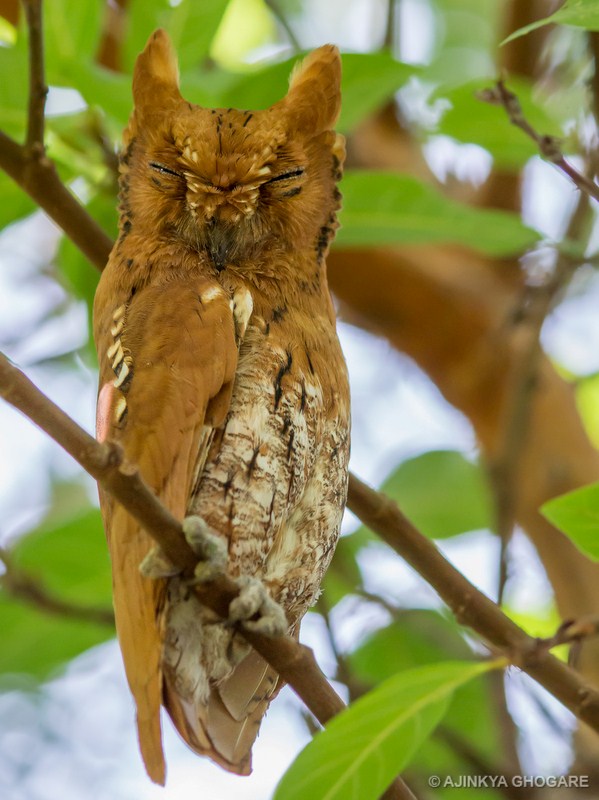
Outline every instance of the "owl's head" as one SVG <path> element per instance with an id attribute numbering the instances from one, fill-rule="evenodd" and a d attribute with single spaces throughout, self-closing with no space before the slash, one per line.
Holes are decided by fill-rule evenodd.
<path id="1" fill-rule="evenodd" d="M 314 51 L 293 71 L 287 96 L 267 110 L 207 109 L 185 101 L 179 92 L 177 63 L 167 34 L 160 29 L 152 35 L 136 63 L 133 82 L 134 110 L 125 135 L 121 196 L 125 225 L 134 218 L 137 233 L 174 240 L 209 256 L 217 271 L 259 257 L 261 251 L 315 248 L 321 256 L 336 228 L 335 214 L 340 197 L 335 185 L 340 176 L 344 155 L 344 138 L 332 131 L 340 109 L 341 62 L 337 48 L 329 44 Z"/>

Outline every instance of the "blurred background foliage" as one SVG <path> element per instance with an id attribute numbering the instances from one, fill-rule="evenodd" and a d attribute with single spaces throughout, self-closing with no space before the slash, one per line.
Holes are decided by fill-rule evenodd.
<path id="1" fill-rule="evenodd" d="M 598 39 L 596 18 L 543 28 L 500 48 L 508 33 L 554 11 L 556 2 L 505 0 L 271 0 L 48 0 L 44 2 L 46 73 L 48 85 L 47 148 L 62 177 L 111 238 L 116 234 L 117 148 L 131 108 L 131 73 L 135 57 L 158 25 L 168 29 L 180 58 L 182 93 L 191 101 L 213 107 L 264 108 L 284 95 L 291 66 L 300 53 L 329 40 L 343 48 L 343 108 L 338 128 L 349 138 L 341 228 L 329 260 L 332 287 L 339 305 L 354 390 L 354 470 L 381 485 L 425 535 L 439 540 L 462 569 L 533 635 L 549 636 L 563 618 L 596 612 L 599 600 L 596 536 L 599 494 L 574 495 L 548 508 L 549 518 L 573 535 L 579 550 L 537 512 L 551 498 L 599 479 L 597 443 L 599 395 L 596 302 L 598 296 L 596 213 L 552 167 L 539 161 L 535 144 L 510 124 L 503 110 L 476 99 L 503 69 L 532 126 L 557 137 L 576 165 L 595 174 Z M 55 712 L 51 687 L 78 668 L 77 656 L 112 638 L 109 564 L 93 485 L 48 446 L 31 443 L 8 415 L 2 424 L 1 554 L 6 570 L 0 581 L 0 700 L 1 796 L 9 799 L 55 797 L 57 787 L 76 796 L 77 781 L 61 772 L 47 795 L 32 756 L 47 753 L 56 727 L 34 740 L 15 723 L 15 708 L 34 708 L 40 720 Z M 305 634 L 351 699 L 399 672 L 453 660 L 476 661 L 486 649 L 455 623 L 429 590 L 391 551 L 348 515 L 344 536 Z M 98 276 L 71 242 L 43 220 L 22 190 L 0 174 L 2 269 L 0 309 L 0 347 L 90 428 L 96 357 L 89 336 L 89 315 Z M 412 755 L 406 774 L 419 797 L 459 797 L 457 790 L 428 788 L 428 776 L 577 770 L 597 774 L 599 747 L 583 734 L 573 740 L 574 721 L 528 681 L 491 672 L 455 690 L 439 718 L 443 720 Z M 26 126 L 27 38 L 23 15 L 12 0 L 0 0 L 0 128 L 22 142 Z M 89 797 L 152 797 L 142 780 L 121 775 L 104 783 Z M 577 662 L 589 680 L 599 682 L 598 650 L 590 643 Z M 522 390 L 522 353 L 536 353 L 529 389 Z M 257 797 L 256 789 L 237 786 L 213 797 Z M 493 800 L 501 790 L 469 789 L 468 800 Z M 112 767 L 122 754 L 105 749 L 97 762 Z M 534 351 L 542 327 L 545 354 Z M 287 764 L 278 762 L 270 788 Z M 579 338 L 567 337 L 576 318 Z"/>

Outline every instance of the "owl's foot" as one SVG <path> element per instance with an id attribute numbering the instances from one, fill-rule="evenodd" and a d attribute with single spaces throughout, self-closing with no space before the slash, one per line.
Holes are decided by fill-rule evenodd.
<path id="1" fill-rule="evenodd" d="M 192 582 L 201 583 L 213 580 L 225 572 L 228 557 L 226 543 L 222 538 L 212 533 L 203 519 L 198 516 L 191 516 L 184 519 L 182 526 L 186 540 L 199 559 Z M 141 574 L 151 579 L 170 578 L 179 574 L 181 570 L 177 568 L 158 545 L 150 550 L 140 565 Z"/>
<path id="2" fill-rule="evenodd" d="M 265 585 L 259 579 L 248 576 L 242 576 L 235 580 L 240 590 L 238 596 L 230 603 L 228 621 L 231 623 L 242 622 L 244 628 L 274 637 L 285 634 L 289 627 L 285 613 L 282 607 L 272 599 Z"/>
<path id="3" fill-rule="evenodd" d="M 212 533 L 206 522 L 199 516 L 190 516 L 185 518 L 182 524 L 183 532 L 188 543 L 200 560 L 195 569 L 193 583 L 202 583 L 214 580 L 225 573 L 228 557 L 227 546 L 225 541 L 222 537 Z"/>

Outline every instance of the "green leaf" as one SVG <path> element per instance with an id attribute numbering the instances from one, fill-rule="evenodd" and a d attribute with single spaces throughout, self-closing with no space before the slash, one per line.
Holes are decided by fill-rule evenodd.
<path id="1" fill-rule="evenodd" d="M 430 4 L 434 13 L 434 46 L 431 63 L 424 68 L 423 78 L 427 83 L 456 86 L 482 76 L 494 77 L 497 73 L 496 59 L 498 31 L 501 30 L 505 13 L 504 0 L 431 0 Z"/>
<path id="2" fill-rule="evenodd" d="M 165 26 L 172 8 L 168 0 L 130 0 L 127 5 L 126 23 L 127 30 L 122 50 L 125 71 L 131 72 L 136 59 L 145 46 L 149 37 L 156 28 Z M 203 4 L 211 0 L 204 0 Z"/>
<path id="3" fill-rule="evenodd" d="M 196 0 L 182 0 L 182 2 L 171 11 L 166 28 L 170 35 L 178 57 L 179 65 L 182 70 L 199 65 L 208 55 L 213 40 L 230 0 L 212 0 L 200 2 Z"/>
<path id="4" fill-rule="evenodd" d="M 371 633 L 348 657 L 352 675 L 367 685 L 373 685 L 390 678 L 400 672 L 449 659 L 462 660 L 472 659 L 472 651 L 461 634 L 459 627 L 452 616 L 428 609 L 406 609 L 398 612 L 398 617 L 390 624 Z"/>
<path id="5" fill-rule="evenodd" d="M 483 102 L 476 97 L 477 92 L 492 85 L 494 79 L 470 81 L 447 93 L 438 92 L 436 96 L 448 99 L 452 106 L 443 116 L 438 127 L 439 133 L 447 135 L 461 142 L 477 144 L 491 153 L 495 160 L 496 166 L 507 168 L 521 168 L 529 158 L 539 154 L 538 146 L 519 129 L 511 125 L 504 108 Z M 536 130 L 544 134 L 561 136 L 563 130 L 550 115 L 537 103 L 533 100 L 533 85 L 525 80 L 510 76 L 509 89 L 516 93 L 521 104 L 525 117 Z"/>
<path id="6" fill-rule="evenodd" d="M 17 28 L 1 15 L 0 17 L 0 41 L 5 45 L 9 45 L 11 46 L 15 44 L 17 40 Z"/>
<path id="7" fill-rule="evenodd" d="M 342 108 L 337 128 L 344 133 L 350 132 L 361 122 L 382 106 L 406 83 L 411 76 L 418 74 L 419 68 L 396 61 L 387 51 L 369 54 L 343 54 L 342 99 Z"/>
<path id="8" fill-rule="evenodd" d="M 586 431 L 595 447 L 599 448 L 599 374 L 594 374 L 577 382 L 576 387 L 576 405 L 583 421 Z"/>
<path id="9" fill-rule="evenodd" d="M 37 680 L 45 680 L 53 674 L 62 666 L 91 647 L 114 637 L 114 632 L 110 627 L 93 622 L 73 619 L 42 613 L 27 605 L 11 598 L 0 589 L 0 625 L 2 630 L 3 646 L 0 650 L 0 686 L 12 683 L 7 676 L 19 674 L 28 675 Z"/>
<path id="10" fill-rule="evenodd" d="M 342 183 L 344 200 L 341 216 L 342 227 L 338 235 L 338 243 L 345 246 L 371 246 L 401 243 L 428 243 L 439 242 L 461 244 L 495 257 L 514 255 L 528 249 L 540 238 L 537 232 L 523 224 L 518 216 L 509 212 L 497 210 L 483 210 L 467 206 L 444 196 L 434 188 L 412 177 L 384 172 L 358 171 L 347 173 Z"/>
<path id="11" fill-rule="evenodd" d="M 223 67 L 237 71 L 243 71 L 252 70 L 252 65 L 248 63 L 248 58 L 253 51 L 270 43 L 275 39 L 275 25 L 272 13 L 264 0 L 230 0 L 223 18 L 213 39 L 210 54 L 213 59 Z M 198 5 L 196 0 L 192 0 Z"/>
<path id="12" fill-rule="evenodd" d="M 599 483 L 595 483 L 570 492 L 553 499 L 544 504 L 541 508 L 541 512 L 549 521 L 566 534 L 581 552 L 594 561 L 599 561 Z"/>
<path id="13" fill-rule="evenodd" d="M 29 573 L 39 574 L 47 588 L 66 600 L 83 604 L 111 607 L 111 584 L 109 558 L 99 509 L 87 509 L 50 525 L 44 525 L 20 539 L 12 551 L 12 558 L 15 564 Z"/>
<path id="14" fill-rule="evenodd" d="M 473 654 L 453 616 L 435 611 L 420 609 L 409 609 L 401 612 L 392 624 L 373 633 L 348 657 L 352 674 L 367 685 L 375 684 L 403 670 L 450 659 L 472 660 Z M 470 749 L 480 754 L 481 759 L 492 763 L 500 745 L 498 734 L 499 725 L 494 704 L 490 697 L 491 687 L 488 680 L 468 682 L 455 692 L 442 725 L 470 744 Z M 471 765 L 444 742 L 443 737 L 434 736 L 423 744 L 414 758 L 413 767 L 427 774 L 464 774 Z"/>
<path id="15" fill-rule="evenodd" d="M 15 565 L 41 581 L 46 588 L 59 598 L 84 606 L 109 609 L 111 605 L 111 583 L 109 559 L 99 510 L 91 509 L 50 526 L 44 526 L 22 538 L 11 551 Z M 26 673 L 38 679 L 44 679 L 59 666 L 94 645 L 110 638 L 115 634 L 111 626 L 46 613 L 27 603 L 13 598 L 6 591 L 0 591 L 0 627 L 4 644 L 0 651 L 0 673 Z"/>
<path id="16" fill-rule="evenodd" d="M 556 23 L 580 27 L 592 31 L 599 31 L 599 0 L 566 0 L 563 6 L 550 16 L 538 20 L 515 31 L 501 43 L 505 44 L 547 24 Z"/>
<path id="17" fill-rule="evenodd" d="M 102 16 L 104 12 L 104 2 L 100 0 L 46 0 L 44 11 L 44 33 L 45 61 L 48 83 L 55 85 L 70 86 L 73 79 L 82 62 L 92 62 L 97 52 L 100 36 Z"/>
<path id="18" fill-rule="evenodd" d="M 90 106 L 97 106 L 116 123 L 119 130 L 126 125 L 133 106 L 130 76 L 115 73 L 93 63 L 81 63 L 73 73 L 71 80 L 72 86 L 77 89 Z"/>
<path id="19" fill-rule="evenodd" d="M 366 527 L 362 526 L 351 534 L 343 536 L 339 539 L 332 562 L 324 577 L 323 584 L 323 599 L 328 609 L 332 608 L 347 595 L 355 591 L 362 583 L 361 571 L 357 559 L 358 553 L 371 542 L 378 541 Z"/>
<path id="20" fill-rule="evenodd" d="M 36 207 L 35 203 L 31 200 L 27 194 L 4 173 L 0 173 L 0 197 L 2 197 L 2 202 L 0 205 L 0 229 L 21 219 L 34 211 Z"/>
<path id="21" fill-rule="evenodd" d="M 470 462 L 458 451 L 431 451 L 402 463 L 382 485 L 381 490 L 397 501 L 402 510 L 421 532 L 432 538 L 445 538 L 476 529 L 492 528 L 492 501 L 486 477 L 480 465 Z"/>
<path id="22" fill-rule="evenodd" d="M 25 36 L 20 32 L 14 46 L 0 46 L 0 75 L 11 77 L 0 80 L 0 128 L 6 133 L 19 140 L 23 139 L 26 128 L 28 85 L 28 64 L 27 45 Z"/>
<path id="23" fill-rule="evenodd" d="M 503 667 L 504 661 L 482 663 L 450 662 L 426 666 L 398 673 L 358 700 L 331 721 L 300 754 L 283 777 L 275 793 L 275 800 L 299 800 L 308 797 L 312 800 L 345 800 L 350 797 L 368 800 L 378 798 L 394 777 L 406 767 L 431 732 L 445 715 L 453 692 L 474 678 L 490 670 Z"/>

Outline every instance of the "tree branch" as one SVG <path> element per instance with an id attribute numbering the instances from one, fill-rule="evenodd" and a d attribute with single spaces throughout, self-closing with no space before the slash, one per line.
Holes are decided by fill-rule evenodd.
<path id="1" fill-rule="evenodd" d="M 540 153 L 544 158 L 557 166 L 580 190 L 599 202 L 599 185 L 575 169 L 564 157 L 558 139 L 552 136 L 540 134 L 532 127 L 525 117 L 517 96 L 506 87 L 504 81 L 501 79 L 496 82 L 495 87 L 479 91 L 478 96 L 481 101 L 503 106 L 511 123 L 519 128 L 537 144 Z"/>
<path id="2" fill-rule="evenodd" d="M 6 571 L 0 578 L 0 584 L 7 593 L 38 608 L 42 612 L 107 626 L 114 627 L 114 613 L 109 609 L 86 607 L 65 601 L 47 590 L 38 579 L 16 567 L 12 559 L 10 552 L 0 547 L 0 561 L 4 566 Z"/>
<path id="3" fill-rule="evenodd" d="M 471 628 L 494 648 L 500 650 L 510 661 L 532 677 L 559 700 L 574 714 L 599 734 L 599 692 L 584 682 L 580 675 L 549 653 L 539 648 L 537 640 L 530 636 L 502 613 L 498 606 L 475 587 L 454 567 L 446 560 L 433 543 L 417 531 L 393 501 L 369 487 L 351 474 L 348 507 L 415 569 L 436 591 L 453 612 L 460 623 Z"/>
<path id="4" fill-rule="evenodd" d="M 113 443 L 99 443 L 34 386 L 32 382 L 2 354 L 0 354 L 0 396 L 24 414 L 62 446 L 102 487 L 116 498 L 160 546 L 171 561 L 180 568 L 184 577 L 193 577 L 197 558 L 185 539 L 179 521 L 164 507 L 142 479 L 136 467 L 125 462 L 121 448 Z M 311 650 L 288 636 L 272 638 L 245 629 L 241 624 L 238 631 L 273 667 L 294 690 L 323 726 L 346 706 L 329 683 L 317 663 Z M 237 584 L 225 575 L 212 581 L 193 587 L 199 601 L 223 618 L 227 619 L 230 602 L 239 594 Z M 412 793 L 401 779 L 397 778 L 385 795 L 386 800 L 414 800 Z"/>
<path id="5" fill-rule="evenodd" d="M 83 207 L 60 180 L 53 162 L 44 155 L 40 158 L 33 158 L 28 155 L 25 148 L 0 131 L 0 166 L 48 215 L 63 230 L 94 266 L 101 270 L 105 265 L 112 246 L 111 239 L 90 216 Z"/>
<path id="6" fill-rule="evenodd" d="M 401 513 L 395 503 L 350 475 L 349 508 L 418 571 L 454 612 L 461 624 L 469 626 L 542 685 L 577 716 L 599 733 L 599 693 L 584 683 L 578 674 L 555 658 L 503 614 L 495 604 L 478 590 L 442 556 L 433 543 L 420 534 Z M 183 575 L 192 576 L 197 560 L 184 538 L 180 524 L 160 502 L 142 480 L 136 468 L 124 461 L 120 448 L 110 443 L 100 444 L 82 429 L 33 385 L 25 375 L 0 354 L 0 396 L 27 416 L 60 444 L 90 474 L 125 507 L 163 549 L 169 558 L 182 569 Z M 274 639 L 240 628 L 242 635 L 288 682 L 323 725 L 344 707 L 343 702 L 330 686 L 309 649 L 287 636 Z M 222 617 L 227 617 L 230 602 L 237 594 L 236 584 L 225 576 L 194 588 L 199 600 Z"/>
<path id="7" fill-rule="evenodd" d="M 33 158 L 42 158 L 44 151 L 45 102 L 48 90 L 45 82 L 42 16 L 42 0 L 23 0 L 29 33 L 29 101 L 26 146 L 27 153 Z"/>

